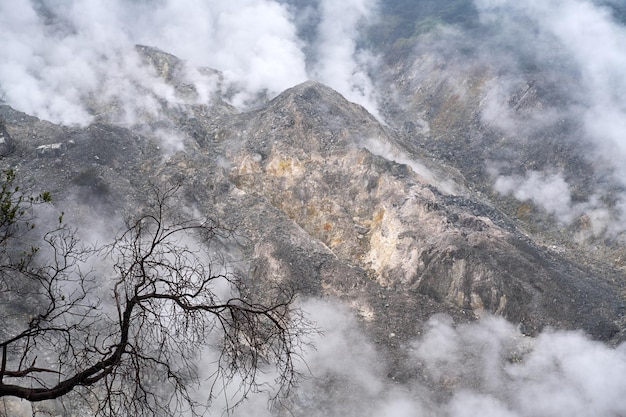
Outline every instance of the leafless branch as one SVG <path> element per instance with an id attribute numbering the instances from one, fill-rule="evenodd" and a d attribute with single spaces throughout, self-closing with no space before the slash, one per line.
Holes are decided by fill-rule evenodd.
<path id="1" fill-rule="evenodd" d="M 17 291 L 36 299 L 42 307 L 23 317 L 23 324 L 1 339 L 0 397 L 15 397 L 34 402 L 59 398 L 75 392 L 101 415 L 155 415 L 174 415 L 185 410 L 199 415 L 216 395 L 226 392 L 223 388 L 236 381 L 236 400 L 228 399 L 233 407 L 251 392 L 270 390 L 267 379 L 259 377 L 270 370 L 274 375 L 271 394 L 274 399 L 285 395 L 299 379 L 295 363 L 312 327 L 302 313 L 293 307 L 294 293 L 286 289 L 276 290 L 270 303 L 265 296 L 256 301 L 244 291 L 242 277 L 230 270 L 221 257 L 213 257 L 209 249 L 215 239 L 227 239 L 231 232 L 212 219 L 186 219 L 171 203 L 177 191 L 175 187 L 156 191 L 153 203 L 139 215 L 127 221 L 126 227 L 110 245 L 97 249 L 81 246 L 74 231 L 63 225 L 44 236 L 46 264 L 35 254 L 17 263 L 8 261 L 1 267 L 9 293 Z M 193 389 L 201 381 L 197 366 L 200 352 L 211 346 L 217 349 L 219 359 L 215 364 L 212 389 L 206 396 L 207 402 L 197 401 Z M 112 272 L 83 271 L 84 262 L 91 256 L 104 256 L 112 262 Z"/>

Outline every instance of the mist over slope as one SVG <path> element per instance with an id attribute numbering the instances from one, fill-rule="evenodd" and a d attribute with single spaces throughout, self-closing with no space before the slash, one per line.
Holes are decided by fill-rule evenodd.
<path id="1" fill-rule="evenodd" d="M 621 46 L 626 32 L 618 7 L 584 1 L 530 2 L 526 3 L 478 1 L 473 4 L 477 17 L 470 25 L 442 25 L 424 34 L 416 32 L 407 48 L 405 40 L 396 42 L 389 55 L 394 67 L 388 70 L 389 92 L 397 94 L 397 99 L 388 100 L 387 115 L 399 129 L 417 125 L 408 135 L 407 142 L 415 142 L 461 169 L 471 182 L 483 185 L 482 190 L 495 196 L 512 196 L 519 204 L 504 203 L 504 207 L 511 216 L 522 218 L 527 209 L 548 215 L 550 219 L 528 227 L 537 231 L 550 229 L 550 221 L 567 230 L 565 240 L 589 241 L 605 238 L 621 240 L 623 225 L 623 162 L 624 79 L 622 70 L 625 54 Z"/>
<path id="2" fill-rule="evenodd" d="M 42 0 L 0 3 L 0 164 L 17 169 L 29 188 L 52 190 L 57 205 L 79 226 L 87 224 L 84 239 L 103 241 L 113 236 L 125 210 L 139 207 L 148 182 L 182 183 L 181 210 L 217 214 L 228 224 L 237 225 L 248 240 L 229 254 L 261 292 L 266 278 L 295 286 L 302 295 L 301 305 L 326 333 L 305 356 L 311 376 L 285 402 L 287 409 L 267 409 L 267 395 L 254 396 L 237 411 L 238 415 L 470 416 L 625 415 L 624 289 L 626 192 L 626 8 L 617 0 L 508 1 L 296 0 L 198 0 L 56 2 Z M 213 403 L 216 416 L 229 399 L 227 391 Z M 201 364 L 209 369 L 213 358 L 208 351 Z"/>

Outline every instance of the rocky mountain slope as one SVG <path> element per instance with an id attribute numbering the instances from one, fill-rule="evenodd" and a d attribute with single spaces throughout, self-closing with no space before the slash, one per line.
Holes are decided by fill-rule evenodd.
<path id="1" fill-rule="evenodd" d="M 490 315 L 503 316 L 526 335 L 535 336 L 544 328 L 581 329 L 594 338 L 616 345 L 625 339 L 623 271 L 606 257 L 607 250 L 580 256 L 586 246 L 559 245 L 565 235 L 553 235 L 551 219 L 534 220 L 532 208 L 525 212 L 531 223 L 518 216 L 520 202 L 491 193 L 483 162 L 507 147 L 486 145 L 498 135 L 480 117 L 480 100 L 485 90 L 456 97 L 444 79 L 408 79 L 398 84 L 411 106 L 386 108 L 389 125 L 382 124 L 364 109 L 323 84 L 307 81 L 248 111 L 238 111 L 215 93 L 206 104 L 198 104 L 198 91 L 185 81 L 184 62 L 155 48 L 137 47 L 137 52 L 176 93 L 176 101 L 158 101 L 158 111 L 138 111 L 132 124 L 125 122 L 124 109 L 114 101 L 90 101 L 94 122 L 84 127 L 58 125 L 24 114 L 6 105 L 0 106 L 0 148 L 2 167 L 15 169 L 23 186 L 32 191 L 49 190 L 57 207 L 85 240 L 107 241 L 118 231 L 125 214 L 141 208 L 152 186 L 181 185 L 179 210 L 215 218 L 236 232 L 236 238 L 223 243 L 224 254 L 245 279 L 248 290 L 260 293 L 277 283 L 295 288 L 302 298 L 321 298 L 337 305 L 345 303 L 384 357 L 383 372 L 390 383 L 424 384 L 446 402 L 454 387 L 447 376 L 432 380 L 432 371 L 414 358 L 414 341 L 430 330 L 429 319 L 443 312 L 459 325 Z M 306 395 L 292 398 L 291 408 L 303 415 L 329 405 L 353 384 L 330 380 L 313 390 L 333 389 L 307 406 Z M 538 94 L 531 85 L 521 102 L 530 103 Z M 572 161 L 573 155 L 564 150 L 550 157 Z M 466 84 L 471 88 L 488 74 L 478 73 Z M 220 83 L 220 73 L 206 69 L 200 71 Z M 428 71 L 412 70 L 406 73 L 417 74 Z M 462 149 L 456 147 L 458 143 L 470 144 Z"/>
<path id="2" fill-rule="evenodd" d="M 114 229 L 123 212 L 138 204 L 149 184 L 181 184 L 185 198 L 179 203 L 237 228 L 238 234 L 246 238 L 236 244 L 241 267 L 249 277 L 250 285 L 262 287 L 265 280 L 284 282 L 296 287 L 301 294 L 343 299 L 351 306 L 375 339 L 392 350 L 421 332 L 421 326 L 433 313 L 446 312 L 461 321 L 473 320 L 488 312 L 520 324 L 524 333 L 533 335 L 546 326 L 584 330 L 596 338 L 616 342 L 623 339 L 623 283 L 619 271 L 599 262 L 582 264 L 565 253 L 542 245 L 474 188 L 481 188 L 471 175 L 464 178 L 456 170 L 432 158 L 432 148 L 420 153 L 420 142 L 407 145 L 406 134 L 384 127 L 363 108 L 349 102 L 330 88 L 315 82 L 307 82 L 290 89 L 255 110 L 239 113 L 215 96 L 211 105 L 164 104 L 159 117 L 151 116 L 139 124 L 124 126 L 114 123 L 111 110 L 87 128 L 62 127 L 18 112 L 5 105 L 1 107 L 3 167 L 14 167 L 29 188 L 50 190 L 58 203 L 79 225 L 89 223 L 92 216 L 108 216 L 104 229 Z M 182 95 L 195 93 L 176 79 L 177 58 L 143 46 L 139 50 Z M 164 149 L 163 136 L 175 138 L 178 148 Z M 428 104 L 414 99 L 413 105 L 428 109 Z M 430 119 L 430 129 L 438 133 L 436 119 Z M 448 133 L 455 122 L 445 119 Z M 440 137 L 439 143 L 460 139 Z M 414 124 L 405 128 L 414 133 Z"/>
<path id="3" fill-rule="evenodd" d="M 203 3 L 190 0 L 62 2 L 26 1 L 0 7 L 0 42 L 4 52 L 0 67 L 0 169 L 13 168 L 22 191 L 52 193 L 53 205 L 34 205 L 35 234 L 57 227 L 59 214 L 83 241 L 103 245 L 118 236 L 126 218 L 144 211 L 155 188 L 178 187 L 175 205 L 185 218 L 211 217 L 234 233 L 205 248 L 243 279 L 242 296 L 264 297 L 280 286 L 296 289 L 297 303 L 320 327 L 323 333 L 310 335 L 317 349 L 304 349 L 299 369 L 306 376 L 284 401 L 286 408 L 267 409 L 266 397 L 251 395 L 236 416 L 463 416 L 626 415 L 626 331 L 626 149 L 625 6 L 618 0 L 566 0 L 555 2 L 520 2 L 512 0 L 354 0 L 249 0 Z M 72 396 L 30 409 L 29 402 L 6 400 L 0 407 L 0 415 L 90 415 L 88 401 L 75 406 Z M 1 290 L 4 317 L 27 322 L 33 300 Z M 194 360 L 200 371 L 214 369 L 213 352 L 201 352 Z M 93 256 L 86 266 L 108 278 L 108 260 Z M 212 398 L 208 415 L 219 414 L 231 399 Z M 201 381 L 197 394 L 214 393 Z M 42 243 L 24 238 L 23 248 Z"/>
<path id="4" fill-rule="evenodd" d="M 591 58 L 575 66 L 565 47 L 559 49 L 557 41 L 545 34 L 539 35 L 535 43 L 530 39 L 512 37 L 496 23 L 492 26 L 484 23 L 477 29 L 457 30 L 453 28 L 434 30 L 421 35 L 406 50 L 394 49 L 388 53 L 380 85 L 384 89 L 382 110 L 387 121 L 397 134 L 400 145 L 410 156 L 434 158 L 458 169 L 469 187 L 503 211 L 521 228 L 546 244 L 570 251 L 572 256 L 592 262 L 600 258 L 607 264 L 620 268 L 623 263 L 624 251 L 621 228 L 620 201 L 623 188 L 619 163 L 611 161 L 611 153 L 617 155 L 616 149 L 603 144 L 612 140 L 610 135 L 611 123 L 603 121 L 601 127 L 591 131 L 588 110 L 595 106 L 593 88 L 587 90 L 586 65 L 594 65 Z M 515 188 L 533 188 L 522 192 Z M 522 42 L 518 50 L 514 42 Z"/>

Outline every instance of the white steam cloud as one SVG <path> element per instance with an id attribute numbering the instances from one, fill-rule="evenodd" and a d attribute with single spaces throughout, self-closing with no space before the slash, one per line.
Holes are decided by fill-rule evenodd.
<path id="1" fill-rule="evenodd" d="M 295 416 L 413 417 L 417 416 L 466 417 L 479 415 L 491 417 L 622 415 L 626 412 L 626 346 L 611 347 L 591 340 L 580 332 L 547 331 L 534 338 L 523 336 L 516 327 L 501 318 L 487 316 L 474 324 L 455 325 L 447 315 L 437 315 L 426 323 L 422 337 L 406 345 L 406 360 L 400 365 L 408 369 L 419 369 L 420 376 L 408 384 L 398 384 L 386 375 L 388 363 L 380 350 L 382 346 L 374 344 L 361 330 L 358 320 L 344 307 L 327 301 L 309 300 L 302 305 L 324 333 L 316 342 L 318 348 L 305 353 L 306 366 L 301 369 L 306 373 L 311 371 L 312 377 L 304 380 L 288 401 L 284 403 Z M 260 395 L 253 397 L 234 413 L 238 416 L 269 416 L 274 414 L 267 411 L 267 397 Z"/>
<path id="2" fill-rule="evenodd" d="M 498 175 L 496 170 L 493 175 L 496 179 L 493 187 L 495 191 L 504 195 L 513 195 L 518 201 L 531 202 L 556 218 L 559 223 L 567 225 L 578 219 L 583 227 L 578 233 L 577 238 L 582 240 L 607 234 L 611 236 L 618 235 L 622 230 L 617 224 L 614 217 L 601 203 L 599 195 L 593 195 L 583 202 L 574 202 L 571 194 L 570 187 L 561 173 L 548 173 L 530 170 L 526 172 L 524 176 L 518 175 Z"/>
<path id="3" fill-rule="evenodd" d="M 528 171 L 524 177 L 518 176 L 501 176 L 497 178 L 494 185 L 494 189 L 498 192 L 504 194 L 511 194 L 517 199 L 521 201 L 531 201 L 549 213 L 553 214 L 560 220 L 568 223 L 583 212 L 585 207 L 582 205 L 573 206 L 569 187 L 561 174 L 553 174 L 549 175 L 538 171 Z"/>
<path id="4" fill-rule="evenodd" d="M 511 48 L 519 48 L 522 54 L 532 53 L 539 64 L 550 71 L 560 67 L 566 83 L 572 84 L 567 93 L 567 100 L 557 108 L 542 108 L 528 114 L 525 123 L 512 119 L 513 109 L 498 96 L 511 96 L 507 89 L 513 81 L 498 83 L 487 98 L 483 111 L 483 120 L 506 131 L 515 131 L 522 134 L 565 118 L 581 121 L 583 129 L 573 141 L 583 139 L 591 144 L 592 149 L 587 157 L 595 161 L 596 170 L 610 173 L 618 184 L 626 187 L 626 78 L 623 73 L 626 66 L 626 27 L 614 19 L 609 9 L 598 5 L 589 0 L 528 1 L 498 0 L 475 0 L 482 22 L 499 28 L 501 37 L 516 40 Z M 531 200 L 557 216 L 565 223 L 570 223 L 582 208 L 569 202 L 564 180 L 548 173 L 527 172 L 526 179 L 514 178 L 500 178 L 496 184 L 496 191 L 512 192 L 513 188 L 521 187 L 513 194 L 518 198 Z M 626 196 L 612 196 L 618 200 L 612 225 L 607 229 L 616 234 L 624 230 L 623 223 L 626 213 L 621 209 Z M 589 209 L 604 210 L 594 197 L 587 204 Z M 555 201 L 549 203 L 546 198 L 551 194 Z M 533 184 L 539 186 L 531 191 Z M 539 176 L 543 180 L 538 184 Z"/>
<path id="5" fill-rule="evenodd" d="M 137 44 L 152 46 L 173 54 L 189 63 L 185 82 L 195 85 L 200 101 L 205 101 L 218 88 L 214 79 L 201 76 L 190 67 L 210 67 L 223 71 L 222 91 L 236 107 L 254 103 L 259 94 L 272 96 L 309 78 L 319 79 L 377 114 L 373 88 L 366 69 L 371 63 L 370 53 L 356 47 L 361 22 L 373 16 L 373 0 L 358 0 L 340 3 L 323 1 L 320 8 L 319 38 L 306 48 L 306 42 L 298 37 L 296 19 L 285 5 L 273 0 L 219 0 L 208 2 L 197 0 L 132 1 L 122 0 L 81 2 L 74 0 L 60 2 L 19 0 L 0 3 L 0 46 L 4 52 L 0 64 L 0 98 L 15 108 L 54 122 L 85 125 L 93 121 L 94 111 L 88 109 L 87 103 L 113 103 L 124 108 L 126 122 L 133 123 L 142 114 L 156 114 L 159 98 L 175 104 L 181 100 L 169 85 L 156 77 L 154 70 L 143 65 L 133 48 Z M 308 59 L 312 69 L 308 71 L 304 49 L 316 51 L 316 56 Z"/>
<path id="6" fill-rule="evenodd" d="M 456 325 L 449 316 L 435 315 L 424 325 L 422 338 L 404 344 L 406 358 L 398 364 L 416 374 L 415 379 L 401 385 L 387 376 L 389 362 L 381 350 L 385 346 L 375 343 L 365 335 L 355 315 L 337 301 L 308 300 L 300 304 L 323 332 L 315 341 L 317 348 L 307 350 L 298 366 L 307 378 L 281 403 L 274 407 L 268 401 L 268 393 L 251 393 L 233 412 L 232 416 L 263 417 L 282 415 L 317 417 L 468 417 L 479 415 L 489 417 L 555 417 L 620 416 L 626 414 L 626 344 L 614 348 L 590 339 L 581 332 L 547 330 L 535 338 L 523 336 L 516 327 L 499 317 L 485 316 L 477 323 Z M 215 392 L 209 415 L 220 415 L 224 409 L 242 398 L 236 381 L 224 391 Z M 217 359 L 216 352 L 206 351 L 199 369 L 207 373 L 197 394 L 198 400 L 206 400 L 213 380 L 212 376 Z M 32 415 L 31 408 L 10 400 L 4 404 L 17 416 Z M 276 375 L 261 369 L 259 382 L 271 382 Z"/>
<path id="7" fill-rule="evenodd" d="M 132 13 L 133 17 L 138 16 L 142 24 L 132 29 L 133 37 L 140 43 L 156 46 L 198 66 L 207 66 L 223 71 L 227 83 L 240 92 L 233 98 L 233 104 L 242 105 L 253 99 L 255 94 L 268 90 L 272 95 L 307 79 L 301 42 L 297 37 L 296 29 L 286 8 L 272 0 L 256 0 L 214 1 L 210 3 L 194 0 L 168 1 L 158 5 L 151 3 Z"/>
<path id="8" fill-rule="evenodd" d="M 504 0 L 476 0 L 476 4 L 481 12 L 482 18 L 489 21 L 500 19 L 510 22 L 515 18 L 528 19 L 535 24 L 528 28 L 528 35 L 535 30 L 533 38 L 537 42 L 547 43 L 560 48 L 556 53 L 564 54 L 576 64 L 576 69 L 582 76 L 581 91 L 575 96 L 583 101 L 585 126 L 589 134 L 596 140 L 601 150 L 618 151 L 613 160 L 623 161 L 626 154 L 626 79 L 623 69 L 626 65 L 626 28 L 614 20 L 608 9 L 599 7 L 587 0 L 531 1 L 520 2 Z M 625 169 L 621 163 L 620 170 Z"/>
<path id="9" fill-rule="evenodd" d="M 435 185 L 441 191 L 448 194 L 458 194 L 464 191 L 450 176 L 440 172 L 436 173 L 422 163 L 388 143 L 384 143 L 375 139 L 362 140 L 361 145 L 370 152 L 375 155 L 381 156 L 388 160 L 409 166 L 416 174 L 420 176 L 423 182 Z"/>
<path id="10" fill-rule="evenodd" d="M 349 0 L 345 1 L 321 0 L 320 9 L 321 21 L 318 32 L 318 38 L 315 46 L 316 62 L 313 68 L 314 77 L 336 89 L 350 100 L 361 104 L 369 110 L 377 119 L 381 120 L 376 104 L 377 98 L 375 89 L 367 71 L 375 66 L 376 58 L 370 51 L 359 48 L 357 44 L 361 26 L 368 20 L 373 20 L 376 12 L 376 0 Z"/>
<path id="11" fill-rule="evenodd" d="M 444 405 L 445 415 L 460 417 L 475 415 L 496 416 L 560 416 L 621 415 L 626 412 L 626 376 L 626 346 L 622 345 L 614 349 L 590 340 L 579 332 L 545 332 L 534 339 L 522 336 L 515 327 L 500 318 L 489 317 L 476 324 L 464 325 L 454 328 L 451 321 L 444 317 L 434 317 L 429 323 L 429 328 L 422 341 L 416 342 L 415 358 L 425 363 L 432 376 L 442 381 L 451 388 L 451 399 Z"/>

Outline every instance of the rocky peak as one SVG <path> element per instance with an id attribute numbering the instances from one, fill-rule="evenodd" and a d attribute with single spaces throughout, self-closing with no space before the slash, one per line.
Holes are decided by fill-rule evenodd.
<path id="1" fill-rule="evenodd" d="M 226 123 L 238 134 L 244 133 L 242 138 L 247 142 L 274 142 L 278 146 L 289 146 L 309 154 L 327 155 L 337 151 L 342 152 L 347 147 L 374 136 L 385 137 L 384 130 L 374 117 L 362 107 L 346 100 L 342 95 L 322 84 L 312 81 L 307 81 L 284 92 L 256 111 L 239 115 Z"/>

